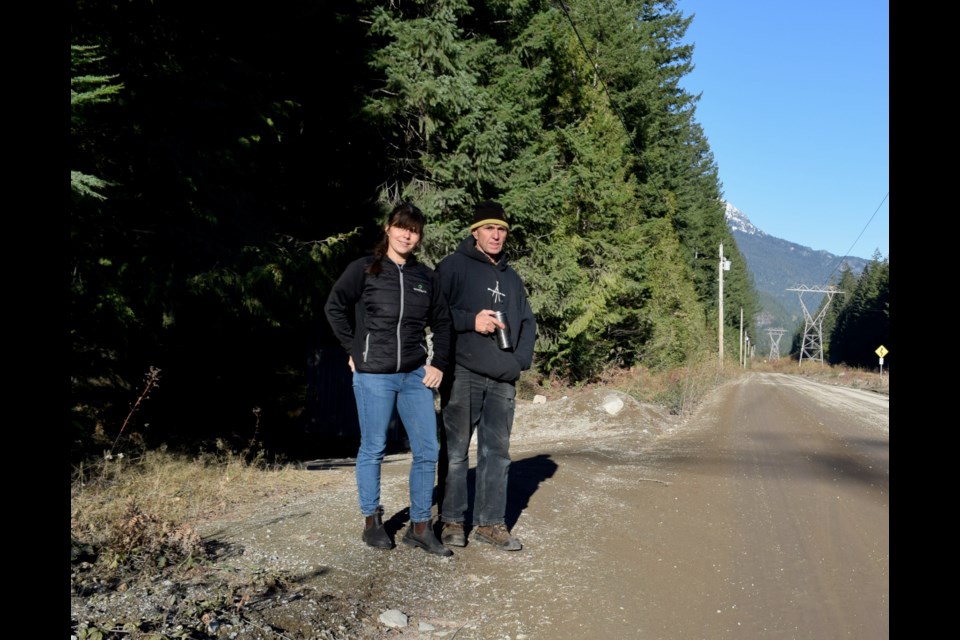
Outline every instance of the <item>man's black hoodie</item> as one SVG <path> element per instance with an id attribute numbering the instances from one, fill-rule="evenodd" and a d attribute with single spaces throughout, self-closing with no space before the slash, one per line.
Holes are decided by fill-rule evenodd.
<path id="1" fill-rule="evenodd" d="M 455 359 L 456 364 L 496 380 L 510 382 L 519 379 L 521 371 L 531 368 L 536 334 L 536 320 L 528 301 L 523 282 L 514 269 L 510 267 L 505 253 L 501 254 L 497 263 L 493 264 L 477 246 L 475 238 L 471 234 L 461 242 L 456 251 L 442 260 L 436 268 L 444 294 L 449 304 L 453 322 Z M 475 331 L 476 314 L 485 309 L 504 312 L 510 332 L 511 349 L 500 350 L 494 335 L 485 335 Z"/>

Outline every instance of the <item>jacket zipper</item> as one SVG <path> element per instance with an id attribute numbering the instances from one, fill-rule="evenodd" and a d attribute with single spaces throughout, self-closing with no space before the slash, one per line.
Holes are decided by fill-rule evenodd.
<path id="1" fill-rule="evenodd" d="M 401 323 L 404 312 L 405 300 L 403 269 L 404 264 L 398 264 L 399 283 L 400 293 L 400 307 L 399 316 L 397 320 L 396 334 L 397 346 L 397 362 L 396 371 L 399 372 L 401 367 L 402 350 L 401 335 Z"/>

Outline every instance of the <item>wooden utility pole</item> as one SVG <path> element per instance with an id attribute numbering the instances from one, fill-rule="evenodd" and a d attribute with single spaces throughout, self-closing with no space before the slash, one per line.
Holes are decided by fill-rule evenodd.
<path id="1" fill-rule="evenodd" d="M 722 370 L 724 362 L 724 341 L 723 337 L 724 325 L 724 303 L 723 280 L 723 272 L 730 270 L 730 261 L 725 260 L 722 241 L 719 246 L 719 265 L 718 269 L 719 277 L 719 297 L 718 306 L 719 310 L 718 323 L 718 337 L 719 343 L 718 347 L 719 357 L 719 365 Z"/>
<path id="2" fill-rule="evenodd" d="M 743 309 L 741 306 L 740 313 L 740 330 L 739 347 L 740 351 L 739 356 L 739 363 L 742 369 L 744 366 L 745 361 L 744 356 L 744 342 L 743 319 Z"/>

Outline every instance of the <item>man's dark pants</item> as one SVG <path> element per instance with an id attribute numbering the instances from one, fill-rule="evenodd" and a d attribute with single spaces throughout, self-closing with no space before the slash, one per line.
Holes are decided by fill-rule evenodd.
<path id="1" fill-rule="evenodd" d="M 469 463 L 468 451 L 473 432 L 477 433 L 477 460 L 473 525 L 486 526 L 505 522 L 508 474 L 510 465 L 509 443 L 514 417 L 516 389 L 514 382 L 502 382 L 471 371 L 457 363 L 454 370 L 448 399 L 442 409 L 447 460 L 447 471 L 443 487 L 441 518 L 443 522 L 463 522 L 468 508 L 467 476 Z"/>

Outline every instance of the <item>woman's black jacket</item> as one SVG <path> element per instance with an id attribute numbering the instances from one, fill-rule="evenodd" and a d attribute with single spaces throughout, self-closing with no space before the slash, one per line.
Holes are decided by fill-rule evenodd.
<path id="1" fill-rule="evenodd" d="M 386 256 L 382 257 L 382 270 L 376 275 L 368 274 L 368 267 L 377 258 L 367 255 L 350 263 L 332 288 L 324 308 L 327 319 L 336 337 L 353 360 L 356 371 L 368 373 L 396 373 L 413 371 L 427 363 L 428 355 L 426 328 L 430 327 L 432 348 L 430 364 L 442 370 L 447 370 L 450 347 L 451 323 L 450 313 L 435 272 L 412 257 L 403 264 L 396 264 Z"/>

